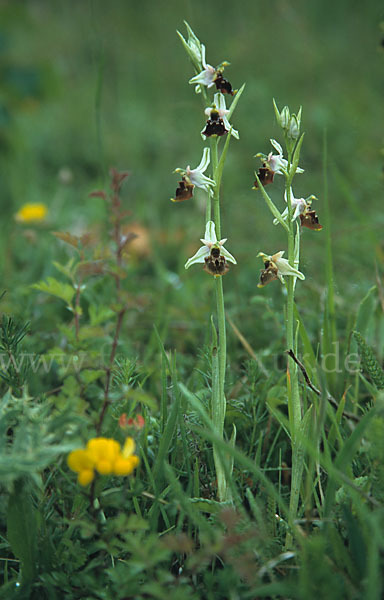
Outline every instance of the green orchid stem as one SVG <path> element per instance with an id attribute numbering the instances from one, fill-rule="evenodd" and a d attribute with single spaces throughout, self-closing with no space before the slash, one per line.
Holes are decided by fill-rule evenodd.
<path id="1" fill-rule="evenodd" d="M 226 331 L 224 298 L 222 276 L 215 276 L 215 283 L 217 313 L 218 335 L 218 353 L 217 360 L 213 365 L 213 371 L 217 369 L 218 373 L 213 373 L 212 379 L 217 381 L 217 385 L 212 387 L 212 407 L 213 423 L 218 436 L 223 440 L 225 414 L 226 410 L 226 402 L 224 390 L 226 365 Z M 221 173 L 218 168 L 219 163 L 218 156 L 218 144 L 219 138 L 211 138 L 211 158 L 213 174 L 216 185 L 214 189 L 213 204 L 213 210 L 216 233 L 218 239 L 221 239 L 220 196 L 220 189 Z M 225 470 L 223 466 L 221 454 L 214 443 L 213 448 L 214 459 L 218 485 L 218 495 L 220 501 L 225 501 L 229 499 L 228 484 Z"/>
<path id="2" fill-rule="evenodd" d="M 212 399 L 214 404 L 213 409 L 216 415 L 214 425 L 218 436 L 223 440 L 225 414 L 226 410 L 226 402 L 224 390 L 226 363 L 226 330 L 223 285 L 222 276 L 216 276 L 215 282 L 217 310 L 218 332 L 218 362 L 217 366 L 218 374 L 218 380 L 217 391 Z M 222 452 L 218 452 L 214 444 L 213 450 L 218 486 L 218 494 L 220 502 L 228 500 L 228 487 L 226 473 L 222 463 Z"/>
<path id="3" fill-rule="evenodd" d="M 206 205 L 206 223 L 209 221 L 211 221 L 211 197 L 210 193 L 207 194 Z"/>
<path id="4" fill-rule="evenodd" d="M 302 420 L 301 405 L 299 390 L 297 366 L 291 357 L 288 358 L 287 382 L 288 411 L 289 416 L 292 456 L 291 489 L 289 511 L 289 524 L 292 530 L 296 519 L 299 501 L 300 489 L 304 463 L 302 448 L 299 434 Z M 293 350 L 296 354 L 296 348 L 294 330 L 294 307 L 295 277 L 288 277 L 286 285 L 287 289 L 286 318 L 286 341 L 288 350 Z M 292 221 L 291 189 L 291 180 L 287 177 L 286 189 L 288 209 L 288 259 L 291 266 L 298 268 L 295 264 L 295 247 L 294 224 Z M 288 531 L 286 542 L 287 547 L 291 546 L 292 542 L 292 535 Z M 299 243 L 299 236 L 296 242 Z"/>
<path id="5" fill-rule="evenodd" d="M 218 145 L 219 137 L 210 137 L 211 155 L 211 160 L 213 173 L 213 177 L 216 183 L 214 190 L 213 201 L 213 207 L 215 227 L 216 231 L 217 239 L 221 240 L 221 228 L 220 205 L 220 182 L 217 177 L 218 157 Z"/>

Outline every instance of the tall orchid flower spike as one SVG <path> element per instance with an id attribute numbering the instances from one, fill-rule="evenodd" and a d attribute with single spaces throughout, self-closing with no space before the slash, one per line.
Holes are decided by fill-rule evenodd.
<path id="1" fill-rule="evenodd" d="M 205 265 L 204 268 L 208 273 L 214 276 L 220 276 L 225 274 L 229 268 L 227 264 L 227 261 L 237 265 L 236 259 L 223 247 L 227 239 L 217 240 L 215 229 L 215 225 L 213 221 L 207 221 L 204 238 L 200 240 L 204 245 L 186 262 L 185 267 L 187 270 L 192 264 L 201 263 Z"/>
<path id="2" fill-rule="evenodd" d="M 205 191 L 210 194 L 212 194 L 212 189 L 215 185 L 215 180 L 203 175 L 210 163 L 210 148 L 204 148 L 203 155 L 200 164 L 195 169 L 191 169 L 189 165 L 184 169 L 177 168 L 174 172 L 182 174 L 182 180 L 176 190 L 175 198 L 170 198 L 174 202 L 178 202 L 189 199 L 193 196 L 193 190 L 195 186 Z"/>
<path id="3" fill-rule="evenodd" d="M 202 137 L 209 137 L 213 135 L 221 136 L 231 131 L 231 135 L 237 139 L 239 139 L 239 135 L 238 131 L 232 128 L 227 117 L 230 112 L 226 107 L 225 96 L 219 92 L 214 95 L 214 105 L 205 109 L 205 114 L 209 117 L 204 128 L 201 132 Z"/>
<path id="4" fill-rule="evenodd" d="M 284 284 L 284 276 L 294 276 L 304 281 L 305 275 L 290 265 L 287 259 L 282 258 L 284 251 L 281 251 L 271 256 L 269 256 L 261 252 L 257 256 L 262 258 L 264 262 L 264 268 L 260 274 L 260 282 L 257 287 L 263 287 L 271 281 L 278 279 Z"/>

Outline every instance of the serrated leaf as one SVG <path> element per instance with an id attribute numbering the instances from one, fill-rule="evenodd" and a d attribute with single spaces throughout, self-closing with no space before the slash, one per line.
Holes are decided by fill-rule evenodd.
<path id="1" fill-rule="evenodd" d="M 96 326 L 115 317 L 115 312 L 110 309 L 109 307 L 105 306 L 99 306 L 92 304 L 89 307 L 89 314 L 90 322 L 91 326 Z"/>
<path id="2" fill-rule="evenodd" d="M 81 277 L 87 276 L 98 275 L 103 274 L 105 269 L 105 263 L 101 260 L 97 260 L 93 261 L 83 261 L 77 264 L 76 269 L 77 274 Z"/>
<path id="3" fill-rule="evenodd" d="M 96 370 L 89 369 L 85 369 L 85 370 L 81 372 L 81 379 L 85 384 L 89 384 L 96 380 L 105 375 L 105 370 L 100 369 Z"/>
<path id="4" fill-rule="evenodd" d="M 32 285 L 32 289 L 33 288 L 57 297 L 65 301 L 69 306 L 75 293 L 73 286 L 63 283 L 52 277 L 48 277 L 46 280 Z"/>
<path id="5" fill-rule="evenodd" d="M 76 236 L 74 236 L 68 232 L 52 232 L 53 235 L 59 239 L 77 249 L 79 244 L 80 239 Z"/>
<path id="6" fill-rule="evenodd" d="M 71 280 L 73 279 L 74 272 L 74 268 L 76 260 L 73 256 L 68 262 L 64 265 L 53 260 L 53 264 L 56 269 L 67 277 Z"/>

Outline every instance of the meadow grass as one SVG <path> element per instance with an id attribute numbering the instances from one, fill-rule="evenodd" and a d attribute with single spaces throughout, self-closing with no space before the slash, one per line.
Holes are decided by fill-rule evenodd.
<path id="1" fill-rule="evenodd" d="M 0 546 L 1 598 L 200 599 L 309 598 L 381 600 L 383 592 L 384 411 L 383 222 L 382 41 L 380 3 L 323 2 L 221 3 L 190 1 L 90 3 L 34 0 L 24 3 L 3 2 L 0 6 L 0 71 L 3 83 L 0 98 L 0 161 L 2 177 L 1 297 L 0 368 Z M 223 278 L 226 322 L 225 387 L 219 392 L 227 405 L 222 429 L 212 419 L 212 390 L 217 388 L 216 300 L 211 278 L 196 266 L 186 272 L 184 262 L 198 250 L 206 219 L 203 191 L 195 190 L 195 199 L 175 205 L 169 201 L 176 188 L 175 166 L 198 165 L 205 116 L 188 80 L 194 73 L 175 32 L 183 32 L 185 18 L 206 45 L 209 62 L 231 61 L 224 73 L 236 88 L 247 83 L 231 121 L 241 135 L 229 145 L 220 194 L 221 229 L 238 261 Z M 281 227 L 275 227 L 260 190 L 251 190 L 260 161 L 253 155 L 270 151 L 269 139 L 281 135 L 274 119 L 272 97 L 279 106 L 303 107 L 304 140 L 299 161 L 305 172 L 295 179 L 295 197 L 315 193 L 322 232 L 302 231 L 300 268 L 307 278 L 298 284 L 291 307 L 302 420 L 295 430 L 298 471 L 292 465 L 292 424 L 287 406 L 285 296 L 279 281 L 258 290 L 261 262 L 256 257 L 261 248 L 269 253 L 285 249 Z M 140 464 L 131 476 L 97 476 L 88 487 L 81 487 L 67 464 L 68 454 L 99 434 L 120 441 L 133 436 Z M 43 203 L 49 210 L 42 222 L 15 221 L 15 215 L 25 203 Z M 276 177 L 269 196 L 283 210 L 284 179 Z M 111 193 L 110 167 L 131 174 Z M 226 501 L 219 492 L 218 463 L 226 486 Z M 297 479 L 295 506 L 292 510 L 292 475 Z M 116 241 L 127 235 L 123 248 Z"/>

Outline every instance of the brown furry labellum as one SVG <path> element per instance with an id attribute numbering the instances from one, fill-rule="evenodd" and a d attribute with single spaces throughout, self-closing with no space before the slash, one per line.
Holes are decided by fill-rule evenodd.
<path id="1" fill-rule="evenodd" d="M 278 279 L 278 274 L 277 276 L 278 271 L 277 267 L 270 261 L 266 261 L 264 265 L 265 268 L 260 272 L 260 282 L 258 287 L 263 287 L 272 281 Z"/>
<path id="2" fill-rule="evenodd" d="M 216 247 L 213 247 L 210 252 L 210 253 L 205 259 L 204 270 L 208 273 L 214 276 L 221 276 L 227 273 L 229 269 L 225 257 L 220 254 L 220 249 Z"/>
<path id="3" fill-rule="evenodd" d="M 207 120 L 205 129 L 202 133 L 207 137 L 214 136 L 222 136 L 226 134 L 227 130 L 225 127 L 224 122 L 217 111 L 212 110 L 211 113 L 210 118 Z"/>
<path id="4" fill-rule="evenodd" d="M 302 227 L 306 227 L 310 229 L 315 231 L 319 231 L 322 229 L 322 225 L 319 222 L 319 220 L 315 210 L 307 210 L 304 214 L 300 214 L 300 219 L 301 225 Z"/>
<path id="5" fill-rule="evenodd" d="M 186 180 L 185 176 L 183 176 L 181 181 L 179 182 L 176 190 L 175 197 L 170 199 L 174 202 L 181 202 L 189 199 L 193 197 L 193 190 L 195 186 L 190 182 Z"/>
<path id="6" fill-rule="evenodd" d="M 217 90 L 224 94 L 228 94 L 232 96 L 236 94 L 237 90 L 233 90 L 231 84 L 228 80 L 224 78 L 221 72 L 218 72 L 214 80 L 215 85 Z"/>
<path id="7" fill-rule="evenodd" d="M 275 173 L 265 164 L 267 163 L 263 163 L 263 166 L 259 168 L 257 175 L 260 181 L 263 186 L 273 183 L 274 175 Z M 258 189 L 258 183 L 257 179 L 254 183 L 254 185 L 253 189 Z"/>

